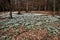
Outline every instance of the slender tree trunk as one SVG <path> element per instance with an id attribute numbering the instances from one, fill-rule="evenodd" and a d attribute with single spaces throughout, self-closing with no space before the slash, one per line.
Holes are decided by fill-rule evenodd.
<path id="1" fill-rule="evenodd" d="M 46 12 L 46 8 L 47 4 L 46 6 L 47 0 L 45 0 L 45 5 L 44 9 Z"/>
<path id="2" fill-rule="evenodd" d="M 56 14 L 60 16 L 60 10 L 58 9 Z"/>
<path id="3" fill-rule="evenodd" d="M 10 18 L 12 19 L 13 18 L 12 15 L 12 0 L 11 0 L 10 5 Z"/>
<path id="4" fill-rule="evenodd" d="M 39 6 L 39 12 L 40 10 L 40 4 Z"/>
<path id="5" fill-rule="evenodd" d="M 12 15 L 12 11 L 10 11 L 10 18 L 12 19 L 13 18 Z"/>
<path id="6" fill-rule="evenodd" d="M 55 0 L 53 0 L 53 8 L 54 6 L 53 11 L 53 16 L 55 16 Z"/>
<path id="7" fill-rule="evenodd" d="M 27 1 L 26 8 L 26 12 L 28 12 L 28 0 Z"/>
<path id="8" fill-rule="evenodd" d="M 20 9 L 19 0 L 17 0 L 17 2 L 18 14 L 22 14 L 20 12 Z"/>
<path id="9" fill-rule="evenodd" d="M 40 12 L 40 8 L 42 3 L 40 3 L 40 0 L 38 2 L 39 6 L 39 10 Z M 41 0 L 41 2 L 42 2 L 42 1 Z"/>
<path id="10" fill-rule="evenodd" d="M 19 9 L 18 14 L 21 14 Z"/>

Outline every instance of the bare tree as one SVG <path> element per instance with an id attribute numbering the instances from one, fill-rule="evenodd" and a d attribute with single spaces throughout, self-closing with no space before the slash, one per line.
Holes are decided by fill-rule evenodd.
<path id="1" fill-rule="evenodd" d="M 55 15 L 59 15 L 60 17 L 60 0 L 55 0 L 55 11 L 56 11 Z"/>
<path id="2" fill-rule="evenodd" d="M 53 17 L 55 14 L 55 0 L 53 0 Z"/>
<path id="3" fill-rule="evenodd" d="M 22 0 L 18 1 L 20 0 L 17 0 L 17 2 L 18 14 L 22 14 L 20 13 L 21 9 L 21 4 L 19 4 L 23 1 Z"/>
<path id="4" fill-rule="evenodd" d="M 47 0 L 45 0 L 45 4 L 44 9 L 46 11 L 47 6 L 46 3 L 47 5 Z"/>
<path id="5" fill-rule="evenodd" d="M 10 12 L 10 18 L 12 19 L 13 18 L 12 15 L 12 0 L 8 0 L 9 4 L 10 8 L 9 6 Z"/>
<path id="6" fill-rule="evenodd" d="M 26 12 L 28 12 L 28 0 L 26 0 Z"/>

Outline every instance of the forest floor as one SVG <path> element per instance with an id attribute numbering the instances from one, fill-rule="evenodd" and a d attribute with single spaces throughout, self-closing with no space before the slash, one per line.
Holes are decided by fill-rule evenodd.
<path id="1" fill-rule="evenodd" d="M 0 15 L 0 40 L 60 40 L 60 19 L 57 18 L 51 15 L 40 14 L 36 14 L 32 13 L 34 14 L 29 13 L 20 15 L 16 14 L 13 14 L 13 19 L 9 19 L 10 15 L 9 17 L 9 14 L 5 13 L 7 14 L 4 14 Z M 59 15 L 59 17 L 60 17 L 60 16 Z"/>

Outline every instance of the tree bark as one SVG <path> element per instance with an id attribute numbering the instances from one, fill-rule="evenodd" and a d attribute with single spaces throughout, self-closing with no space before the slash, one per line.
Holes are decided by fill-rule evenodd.
<path id="1" fill-rule="evenodd" d="M 26 12 L 28 12 L 28 0 L 27 0 L 26 7 Z"/>
<path id="2" fill-rule="evenodd" d="M 46 11 L 47 4 L 46 6 L 47 3 L 47 0 L 45 0 L 45 4 L 44 11 Z"/>
<path id="3" fill-rule="evenodd" d="M 53 16 L 55 16 L 55 0 L 53 0 L 53 7 L 54 7 L 53 9 L 54 13 L 53 11 Z"/>
<path id="4" fill-rule="evenodd" d="M 21 14 L 19 10 L 18 13 L 19 14 Z"/>
<path id="5" fill-rule="evenodd" d="M 12 19 L 13 18 L 12 15 L 12 11 L 10 11 L 10 18 Z"/>

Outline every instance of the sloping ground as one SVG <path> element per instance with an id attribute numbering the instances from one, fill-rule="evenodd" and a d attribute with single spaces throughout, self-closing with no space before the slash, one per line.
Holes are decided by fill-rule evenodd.
<path id="1" fill-rule="evenodd" d="M 45 15 L 41 14 L 43 15 L 29 14 L 25 14 L 21 15 L 13 14 L 13 19 L 9 19 L 9 15 L 6 15 L 2 17 L 7 19 L 1 20 L 0 21 L 0 40 L 60 40 L 60 19 L 57 18 L 50 15 Z"/>

